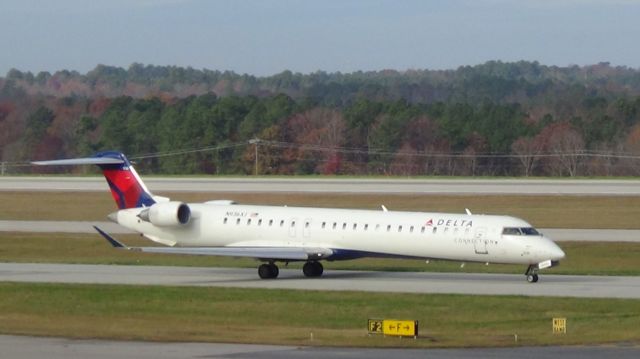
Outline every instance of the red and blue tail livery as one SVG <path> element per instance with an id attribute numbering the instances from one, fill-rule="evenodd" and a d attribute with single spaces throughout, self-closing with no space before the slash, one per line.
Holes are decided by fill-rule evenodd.
<path id="1" fill-rule="evenodd" d="M 109 186 L 113 197 L 119 209 L 135 208 L 142 207 L 149 207 L 155 203 L 153 196 L 149 191 L 140 178 L 134 168 L 124 154 L 112 151 L 96 153 L 93 157 L 33 162 L 33 164 L 40 165 L 80 165 L 93 164 L 100 167 Z"/>

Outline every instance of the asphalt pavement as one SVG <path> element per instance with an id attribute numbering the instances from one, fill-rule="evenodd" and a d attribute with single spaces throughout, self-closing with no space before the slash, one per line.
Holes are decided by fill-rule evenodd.
<path id="1" fill-rule="evenodd" d="M 640 276 L 594 276 L 550 275 L 541 270 L 539 283 L 527 283 L 524 275 L 508 274 L 405 272 L 326 270 L 321 278 L 305 278 L 301 270 L 281 268 L 279 277 L 274 280 L 260 280 L 256 269 L 236 268 L 104 265 L 7 263 L 0 263 L 0 281 L 15 282 L 72 283 L 103 284 L 148 285 L 222 287 L 284 289 L 331 291 L 353 291 L 407 293 L 429 293 L 483 295 L 515 295 L 532 296 L 640 299 Z"/>
<path id="2" fill-rule="evenodd" d="M 374 359 L 405 358 L 410 359 L 436 358 L 451 359 L 461 358 L 532 359 L 548 358 L 583 359 L 612 357 L 618 359 L 635 359 L 640 357 L 640 346 L 626 345 L 590 346 L 560 346 L 538 347 L 439 349 L 395 349 L 373 348 L 298 347 L 244 344 L 196 343 L 164 343 L 131 341 L 87 340 L 0 335 L 0 358 L 23 359 L 41 358 L 54 359 L 82 358 L 103 359 L 122 359 L 212 358 L 257 359 L 275 358 L 286 359 L 300 358 L 307 359 L 321 358 Z"/>
<path id="3" fill-rule="evenodd" d="M 550 195 L 593 195 L 640 196 L 640 180 L 631 179 L 617 180 L 530 179 L 408 179 L 360 178 L 362 179 L 291 177 L 267 178 L 246 176 L 242 177 L 181 177 L 177 178 L 155 177 L 146 177 L 141 174 L 146 185 L 153 192 L 278 192 L 293 193 L 297 192 L 320 193 L 368 193 L 468 195 L 473 194 Z M 0 190 L 27 191 L 109 191 L 106 182 L 102 177 L 64 177 L 60 176 L 26 177 L 1 176 L 0 181 Z"/>

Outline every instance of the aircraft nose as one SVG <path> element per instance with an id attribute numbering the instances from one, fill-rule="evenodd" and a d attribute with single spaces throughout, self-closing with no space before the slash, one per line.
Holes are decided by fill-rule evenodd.
<path id="1" fill-rule="evenodd" d="M 550 256 L 552 260 L 557 261 L 562 259 L 565 258 L 565 253 L 559 246 L 549 239 L 550 244 L 549 248 Z"/>
<path id="2" fill-rule="evenodd" d="M 563 250 L 558 247 L 556 247 L 552 252 L 552 259 L 555 260 L 560 260 L 565 258 L 565 253 Z"/>

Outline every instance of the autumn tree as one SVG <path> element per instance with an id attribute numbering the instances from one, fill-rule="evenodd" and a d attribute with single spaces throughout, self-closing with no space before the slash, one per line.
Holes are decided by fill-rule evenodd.
<path id="1" fill-rule="evenodd" d="M 345 122 L 341 113 L 335 110 L 323 108 L 316 108 L 293 116 L 287 122 L 286 138 L 298 145 L 295 150 L 299 171 L 326 174 L 335 174 L 340 172 L 341 154 L 340 150 L 345 144 Z"/>
<path id="2" fill-rule="evenodd" d="M 547 126 L 540 134 L 545 140 L 545 148 L 549 155 L 547 164 L 553 175 L 560 176 L 566 174 L 572 177 L 576 176 L 580 167 L 582 158 L 584 154 L 584 141 L 581 134 L 567 122 L 560 122 Z"/>
<path id="3" fill-rule="evenodd" d="M 539 161 L 541 152 L 543 151 L 545 145 L 542 137 L 539 136 L 535 137 L 521 137 L 512 143 L 511 148 L 513 153 L 522 167 L 522 172 L 525 177 L 528 177 L 533 174 L 533 171 Z"/>

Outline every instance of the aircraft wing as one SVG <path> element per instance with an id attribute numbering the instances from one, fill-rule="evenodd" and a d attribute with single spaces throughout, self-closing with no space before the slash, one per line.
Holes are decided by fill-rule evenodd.
<path id="1" fill-rule="evenodd" d="M 118 241 L 94 225 L 95 229 L 115 248 L 152 253 L 175 254 L 198 255 L 244 257 L 264 259 L 285 260 L 299 260 L 303 261 L 323 259 L 333 255 L 333 250 L 326 248 L 294 247 L 129 247 Z"/>

